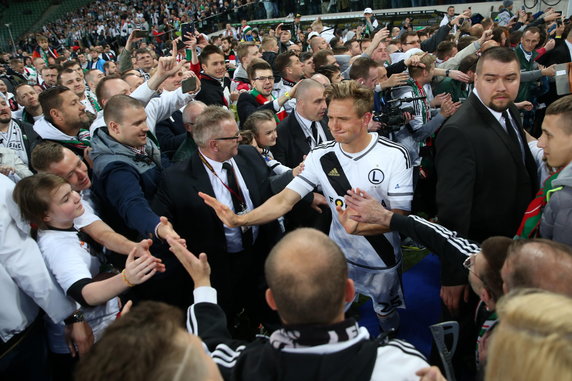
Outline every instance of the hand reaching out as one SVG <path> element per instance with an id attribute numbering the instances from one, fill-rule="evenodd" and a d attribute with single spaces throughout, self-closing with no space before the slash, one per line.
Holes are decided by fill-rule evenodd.
<path id="1" fill-rule="evenodd" d="M 208 195 L 202 192 L 197 193 L 204 201 L 208 205 L 213 208 L 215 212 L 224 225 L 228 226 L 230 228 L 239 227 L 238 218 L 239 216 L 234 213 L 229 207 L 221 203 L 215 198 Z"/>
<path id="2" fill-rule="evenodd" d="M 348 234 L 352 234 L 356 233 L 359 223 L 355 220 L 350 218 L 357 213 L 348 207 L 344 210 L 340 205 L 336 206 L 336 210 L 338 214 L 338 218 L 341 224 L 344 228 Z"/>
<path id="3" fill-rule="evenodd" d="M 201 253 L 198 258 L 192 253 L 184 247 L 176 240 L 169 240 L 168 242 L 170 246 L 170 251 L 174 253 L 177 258 L 183 265 L 193 280 L 195 287 L 196 288 L 204 286 L 210 286 L 210 276 L 211 270 L 205 253 Z"/>
<path id="4" fill-rule="evenodd" d="M 152 277 L 157 271 L 157 267 L 164 267 L 160 260 L 152 256 L 148 255 L 135 259 L 135 247 L 128 256 L 125 268 L 123 275 L 125 280 L 132 285 L 137 285 L 143 283 Z"/>

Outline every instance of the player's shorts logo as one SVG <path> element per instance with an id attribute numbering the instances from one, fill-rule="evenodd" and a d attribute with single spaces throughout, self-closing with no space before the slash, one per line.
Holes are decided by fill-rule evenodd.
<path id="1" fill-rule="evenodd" d="M 373 184 L 379 184 L 383 182 L 384 178 L 384 173 L 379 169 L 376 168 L 371 170 L 368 174 L 368 180 Z"/>

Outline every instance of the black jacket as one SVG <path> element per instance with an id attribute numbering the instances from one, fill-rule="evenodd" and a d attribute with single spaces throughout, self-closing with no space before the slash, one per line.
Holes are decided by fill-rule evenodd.
<path id="1" fill-rule="evenodd" d="M 170 118 L 162 120 L 156 124 L 155 133 L 159 142 L 159 145 L 162 153 L 167 155 L 167 157 L 171 160 L 174 154 L 186 138 L 186 130 L 183 124 L 182 112 L 179 109 L 172 114 Z"/>
<path id="2" fill-rule="evenodd" d="M 437 173 L 437 197 L 438 216 L 441 224 L 465 237 L 480 242 L 489 237 L 498 235 L 514 237 L 525 210 L 535 194 L 538 186 L 535 161 L 526 143 L 518 111 L 513 104 L 509 108 L 513 120 L 517 122 L 521 138 L 524 143 L 525 162 L 523 163 L 521 153 L 497 120 L 486 108 L 474 93 L 443 126 L 437 136 L 435 144 L 436 150 L 435 164 Z"/>
<path id="3" fill-rule="evenodd" d="M 274 113 L 276 112 L 273 106 L 273 102 L 268 102 L 262 105 L 257 102 L 254 96 L 248 92 L 244 92 L 239 95 L 237 105 L 237 109 L 239 118 L 241 125 L 245 122 L 249 115 L 256 111 L 263 110 L 268 110 Z"/>
<path id="4" fill-rule="evenodd" d="M 29 167 L 33 170 L 31 166 L 31 155 L 32 151 L 37 144 L 42 141 L 41 137 L 33 130 L 33 125 L 20 120 L 12 119 L 18 125 L 22 132 L 24 146 L 28 159 Z"/>
<path id="5" fill-rule="evenodd" d="M 216 197 L 206 169 L 196 151 L 189 160 L 178 163 L 165 170 L 151 207 L 158 215 L 167 217 L 179 235 L 186 240 L 189 250 L 196 254 L 203 252 L 207 253 L 211 267 L 213 284 L 220 292 L 220 303 L 226 311 L 232 309 L 234 290 L 229 290 L 232 271 L 223 224 L 212 209 L 198 195 L 198 191 Z M 273 195 L 270 178 L 271 171 L 255 148 L 251 146 L 241 145 L 234 159 L 247 186 L 255 209 Z M 252 251 L 254 255 L 251 259 L 253 263 L 252 271 L 255 276 L 262 277 L 264 260 L 272 247 L 282 237 L 278 222 L 274 221 L 260 226 L 257 239 L 254 243 Z M 191 281 L 187 278 L 187 287 L 191 287 Z"/>
<path id="6" fill-rule="evenodd" d="M 306 139 L 304 132 L 299 124 L 294 112 L 293 112 L 279 124 L 277 131 L 278 135 L 276 146 L 271 147 L 271 151 L 277 161 L 291 168 L 294 168 L 300 164 L 303 160 L 304 155 L 307 155 L 310 151 L 310 145 Z M 325 122 L 324 121 L 320 121 L 327 140 L 334 140 Z"/>
<path id="7" fill-rule="evenodd" d="M 221 87 L 221 82 L 205 74 L 200 74 L 201 86 L 201 91 L 197 95 L 195 99 L 203 102 L 207 105 L 225 106 L 229 106 L 226 102 L 224 96 L 224 89 L 222 85 Z M 231 89 L 230 88 L 230 84 L 231 80 L 227 77 L 224 77 L 223 81 L 224 87 Z"/>
<path id="8" fill-rule="evenodd" d="M 211 356 L 218 365 L 224 380 L 291 381 L 358 381 L 374 379 L 384 379 L 397 381 L 416 379 L 415 372 L 421 368 L 428 366 L 426 360 L 412 345 L 400 340 L 370 339 L 366 329 L 349 320 L 327 326 L 300 326 L 303 330 L 318 331 L 323 334 L 329 334 L 335 342 L 316 345 L 296 346 L 287 344 L 299 335 L 296 327 L 286 327 L 273 333 L 270 337 L 259 337 L 253 342 L 249 343 L 232 339 L 226 328 L 226 318 L 219 306 L 213 302 L 204 301 L 193 305 L 188 310 L 187 326 L 191 333 L 199 336 L 209 348 Z M 346 333 L 336 334 L 336 327 L 349 326 Z"/>

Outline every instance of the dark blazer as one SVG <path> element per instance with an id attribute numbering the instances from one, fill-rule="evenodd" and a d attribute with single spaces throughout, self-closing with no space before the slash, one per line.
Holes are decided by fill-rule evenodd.
<path id="1" fill-rule="evenodd" d="M 304 133 L 293 112 L 280 123 L 277 130 L 278 135 L 276 145 L 270 148 L 275 159 L 279 162 L 291 168 L 295 168 L 303 161 L 303 157 L 310 152 L 310 146 Z M 327 140 L 334 140 L 327 126 L 326 122 L 323 120 L 320 122 L 325 133 Z"/>
<path id="2" fill-rule="evenodd" d="M 16 120 L 18 119 L 13 119 L 17 125 L 18 125 L 22 132 L 24 146 L 28 159 L 29 167 L 35 174 L 35 170 L 31 166 L 31 154 L 34 148 L 38 143 L 42 141 L 42 138 L 37 134 L 33 128 L 33 125 L 24 121 Z"/>
<path id="3" fill-rule="evenodd" d="M 275 159 L 279 162 L 291 168 L 294 168 L 299 165 L 310 151 L 310 146 L 304 133 L 293 112 L 279 124 L 277 131 L 278 136 L 276 145 L 270 148 Z M 285 222 L 286 230 L 289 231 L 299 227 L 312 227 L 328 234 L 331 221 L 331 212 L 329 207 L 321 207 L 323 213 L 319 213 L 304 203 L 298 203 L 293 208 L 285 217 Z M 327 140 L 334 140 L 324 119 L 320 123 L 325 133 Z"/>
<path id="4" fill-rule="evenodd" d="M 162 181 L 151 207 L 158 215 L 167 217 L 179 235 L 186 240 L 188 249 L 197 255 L 202 252 L 207 253 L 212 272 L 211 278 L 213 285 L 219 292 L 219 304 L 228 312 L 235 296 L 230 283 L 234 275 L 231 265 L 232 255 L 226 252 L 226 241 L 223 224 L 212 209 L 198 196 L 198 192 L 203 192 L 211 196 L 215 196 L 208 174 L 196 151 L 190 159 L 174 165 L 165 170 Z M 255 148 L 247 145 L 240 145 L 238 154 L 234 158 L 247 185 L 254 207 L 258 207 L 273 195 L 270 186 L 271 171 Z M 249 259 L 252 265 L 251 269 L 253 278 L 262 279 L 264 261 L 271 248 L 281 237 L 281 231 L 277 220 L 260 226 L 257 238 L 252 249 L 253 256 Z M 191 281 L 189 277 L 187 286 L 190 287 Z"/>
<path id="5" fill-rule="evenodd" d="M 248 92 L 244 92 L 239 95 L 237 105 L 237 109 L 239 118 L 241 125 L 245 122 L 249 115 L 256 111 L 263 110 L 268 110 L 274 113 L 276 112 L 273 107 L 273 102 L 269 102 L 265 104 L 261 105 L 256 101 L 255 97 Z"/>
<path id="6" fill-rule="evenodd" d="M 186 130 L 183 124 L 182 112 L 178 109 L 168 118 L 161 121 L 156 124 L 155 133 L 159 142 L 160 148 L 162 153 L 167 155 L 170 160 L 174 154 L 186 138 Z"/>
<path id="7" fill-rule="evenodd" d="M 538 58 L 537 62 L 545 66 L 549 66 L 553 64 L 556 64 L 570 62 L 572 61 L 568 47 L 564 40 L 558 41 L 557 39 L 557 44 L 554 49 L 550 51 L 545 53 L 542 57 Z"/>
<path id="8" fill-rule="evenodd" d="M 545 66 L 549 66 L 555 64 L 566 63 L 572 61 L 568 47 L 564 40 L 558 42 L 555 48 L 548 52 L 538 59 L 538 63 L 539 63 Z M 555 82 L 550 80 L 549 85 L 549 91 L 545 94 L 539 97 L 539 102 L 545 103 L 547 106 L 559 98 L 557 94 Z M 541 114 L 544 114 L 545 110 L 546 109 L 542 109 Z"/>
<path id="9" fill-rule="evenodd" d="M 537 190 L 536 164 L 526 143 L 518 111 L 513 104 L 509 108 L 513 120 L 518 124 L 525 151 L 525 159 L 524 164 L 520 152 L 496 119 L 475 95 L 471 94 L 467 101 L 443 126 L 436 139 L 436 153 L 437 189 L 436 196 L 440 223 L 463 236 L 480 242 L 491 236 L 500 235 L 513 238 L 525 211 Z"/>

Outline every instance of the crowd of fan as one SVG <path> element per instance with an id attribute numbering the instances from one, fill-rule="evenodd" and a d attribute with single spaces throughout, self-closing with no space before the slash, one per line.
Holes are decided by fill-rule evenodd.
<path id="1" fill-rule="evenodd" d="M 439 25 L 414 31 L 408 18 L 401 25 L 380 26 L 371 8 L 364 8 L 362 24 L 351 30 L 328 28 L 319 18 L 305 29 L 296 13 L 291 21 L 263 31 L 251 27 L 240 13 L 241 25 L 208 39 L 203 21 L 213 14 L 247 11 L 236 1 L 188 3 L 149 0 L 129 3 L 97 1 L 49 26 L 22 41 L 18 55 L 0 54 L 0 284 L 4 308 L 0 315 L 0 373 L 2 379 L 69 380 L 138 379 L 200 380 L 235 379 L 402 379 L 443 380 L 435 360 L 428 360 L 410 344 L 394 338 L 400 327 L 398 310 L 405 307 L 401 285 L 402 248 L 427 248 L 440 258 L 443 319 L 459 319 L 462 333 L 454 370 L 468 379 L 505 380 L 565 379 L 571 372 L 569 315 L 572 310 L 572 164 L 572 96 L 560 96 L 555 85 L 556 65 L 571 62 L 572 38 L 570 21 L 550 8 L 540 13 L 513 12 L 512 0 L 506 0 L 495 20 L 450 6 Z M 360 2 L 294 3 L 282 10 L 269 0 L 253 10 L 259 17 L 369 5 Z M 358 293 L 371 298 L 383 336 L 373 340 L 348 309 Z"/>

